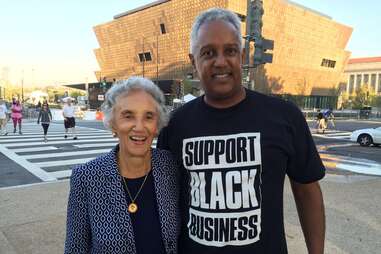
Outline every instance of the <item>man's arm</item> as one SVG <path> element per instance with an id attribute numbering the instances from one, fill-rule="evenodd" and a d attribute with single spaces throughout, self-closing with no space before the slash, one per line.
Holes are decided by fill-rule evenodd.
<path id="1" fill-rule="evenodd" d="M 307 184 L 301 184 L 294 181 L 290 179 L 291 186 L 294 196 L 297 208 L 300 221 L 304 235 L 309 254 L 324 254 L 325 227 L 325 214 L 324 207 L 323 198 L 319 183 L 315 182 Z"/>

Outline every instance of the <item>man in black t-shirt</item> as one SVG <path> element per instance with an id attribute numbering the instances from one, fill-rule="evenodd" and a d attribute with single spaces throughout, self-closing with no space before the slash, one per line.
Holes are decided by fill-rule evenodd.
<path id="1" fill-rule="evenodd" d="M 289 177 L 309 253 L 323 254 L 324 246 L 325 222 L 323 199 L 318 181 L 324 177 L 325 171 L 302 113 L 297 107 L 290 103 L 245 89 L 241 83 L 242 77 L 241 68 L 243 55 L 240 27 L 240 21 L 235 13 L 222 9 L 211 9 L 198 16 L 192 27 L 190 51 L 190 60 L 200 79 L 205 95 L 186 104 L 174 112 L 168 125 L 159 136 L 158 147 L 171 150 L 180 166 L 182 200 L 181 198 L 182 231 L 179 243 L 179 253 L 200 254 L 226 253 L 243 254 L 253 253 L 258 254 L 282 254 L 287 253 L 283 219 L 283 191 L 285 176 Z"/>

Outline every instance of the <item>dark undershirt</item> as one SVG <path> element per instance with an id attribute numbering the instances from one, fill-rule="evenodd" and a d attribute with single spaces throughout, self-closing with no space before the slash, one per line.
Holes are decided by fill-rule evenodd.
<path id="1" fill-rule="evenodd" d="M 137 213 L 130 213 L 133 228 L 137 254 L 164 254 L 165 250 L 163 245 L 161 229 L 155 191 L 152 173 L 149 174 L 146 181 L 140 193 L 135 201 L 138 207 Z M 140 178 L 132 179 L 125 178 L 126 183 L 132 197 L 134 198 L 144 180 L 144 176 Z M 131 204 L 131 200 L 126 190 L 126 196 L 127 204 Z"/>

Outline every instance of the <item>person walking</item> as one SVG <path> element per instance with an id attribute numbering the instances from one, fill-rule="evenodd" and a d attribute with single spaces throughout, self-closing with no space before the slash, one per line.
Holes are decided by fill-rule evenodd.
<path id="1" fill-rule="evenodd" d="M 327 110 L 324 114 L 324 115 L 326 126 L 328 129 L 328 124 L 332 124 L 331 125 L 333 129 L 335 128 L 334 117 L 333 111 L 331 108 Z"/>
<path id="2" fill-rule="evenodd" d="M 75 109 L 70 98 L 67 99 L 67 103 L 63 108 L 63 113 L 64 121 L 65 133 L 64 138 L 66 139 L 68 136 L 69 129 L 73 130 L 71 131 L 74 137 L 73 136 L 73 140 L 77 140 L 78 139 L 76 134 L 75 123 Z"/>
<path id="3" fill-rule="evenodd" d="M 37 124 L 40 124 L 40 121 L 43 128 L 44 136 L 44 142 L 47 142 L 47 134 L 50 123 L 52 119 L 52 115 L 50 110 L 47 104 L 43 104 L 38 117 Z"/>
<path id="4" fill-rule="evenodd" d="M 324 133 L 326 129 L 326 120 L 323 113 L 319 110 L 318 109 L 317 120 L 317 132 L 320 133 L 320 132 Z"/>
<path id="5" fill-rule="evenodd" d="M 11 107 L 11 117 L 13 121 L 13 124 L 14 128 L 13 133 L 16 133 L 17 125 L 18 123 L 19 133 L 21 136 L 22 134 L 22 130 L 21 132 L 22 126 L 22 105 L 19 100 L 13 100 L 13 103 Z"/>
<path id="6" fill-rule="evenodd" d="M 7 115 L 8 111 L 4 100 L 1 97 L 0 100 L 0 135 L 6 135 L 9 133 L 6 131 Z"/>

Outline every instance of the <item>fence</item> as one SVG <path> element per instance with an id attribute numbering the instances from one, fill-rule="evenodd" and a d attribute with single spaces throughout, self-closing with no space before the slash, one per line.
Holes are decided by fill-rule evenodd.
<path id="1" fill-rule="evenodd" d="M 381 120 L 381 111 L 377 110 L 333 110 L 333 114 L 336 120 L 337 119 L 364 119 L 377 120 Z M 302 110 L 304 115 L 307 119 L 316 119 L 318 112 L 315 110 Z"/>

